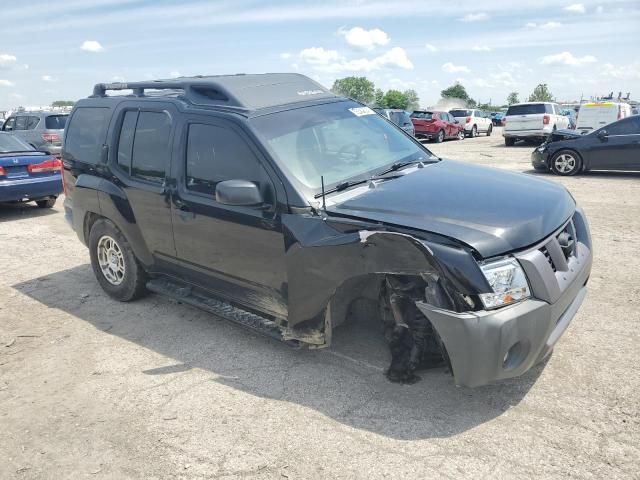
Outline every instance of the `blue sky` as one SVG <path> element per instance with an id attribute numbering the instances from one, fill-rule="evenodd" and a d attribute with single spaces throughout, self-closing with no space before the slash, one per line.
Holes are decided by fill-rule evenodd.
<path id="1" fill-rule="evenodd" d="M 640 0 L 584 1 L 538 0 L 531 2 L 502 1 L 354 0 L 293 1 L 219 0 L 82 0 L 10 2 L 5 0 L 0 5 L 3 40 L 0 44 L 0 109 L 48 104 L 55 99 L 75 99 L 89 95 L 94 83 L 109 81 L 133 81 L 182 75 L 295 71 L 307 74 L 329 87 L 335 79 L 350 75 L 365 75 L 381 88 L 416 89 L 424 107 L 436 103 L 440 90 L 459 80 L 474 99 L 502 103 L 511 90 L 525 98 L 538 83 L 546 83 L 559 100 L 572 100 L 615 91 L 632 92 L 632 98 L 640 97 Z"/>

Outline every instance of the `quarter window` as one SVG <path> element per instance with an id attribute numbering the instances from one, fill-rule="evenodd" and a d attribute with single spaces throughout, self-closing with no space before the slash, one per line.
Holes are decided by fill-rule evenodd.
<path id="1" fill-rule="evenodd" d="M 110 109 L 102 107 L 81 107 L 76 109 L 70 121 L 64 145 L 65 156 L 73 160 L 93 164 L 99 163 L 108 124 Z"/>
<path id="2" fill-rule="evenodd" d="M 186 186 L 188 190 L 213 196 L 217 184 L 222 181 L 234 179 L 252 181 L 263 189 L 268 181 L 266 174 L 253 152 L 241 136 L 233 130 L 219 126 L 199 124 L 190 124 L 188 132 L 186 159 Z"/>

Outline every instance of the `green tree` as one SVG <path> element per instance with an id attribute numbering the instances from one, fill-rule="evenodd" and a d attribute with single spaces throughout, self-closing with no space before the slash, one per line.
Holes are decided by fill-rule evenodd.
<path id="1" fill-rule="evenodd" d="M 54 107 L 64 107 L 68 106 L 70 107 L 74 105 L 75 103 L 74 101 L 66 100 L 58 100 L 53 102 L 52 102 L 51 106 Z"/>
<path id="2" fill-rule="evenodd" d="M 464 86 L 459 83 L 455 83 L 455 84 L 441 91 L 442 98 L 456 98 L 461 99 L 466 101 L 471 99 L 470 98 Z"/>
<path id="3" fill-rule="evenodd" d="M 405 110 L 408 108 L 409 100 L 406 95 L 402 92 L 397 90 L 388 90 L 385 94 L 382 102 L 385 108 L 401 109 Z"/>
<path id="4" fill-rule="evenodd" d="M 412 111 L 419 109 L 420 105 L 419 101 L 419 97 L 416 91 L 412 89 L 409 89 L 403 92 L 407 100 L 407 105 L 406 110 Z"/>
<path id="5" fill-rule="evenodd" d="M 384 94 L 383 90 L 379 88 L 375 90 L 374 97 L 374 104 L 375 106 L 383 108 L 382 104 L 383 102 Z"/>
<path id="6" fill-rule="evenodd" d="M 528 101 L 532 102 L 537 101 L 544 101 L 548 102 L 553 101 L 554 98 L 552 94 L 549 90 L 547 84 L 540 84 L 536 86 L 533 92 L 529 97 Z"/>
<path id="7" fill-rule="evenodd" d="M 512 91 L 514 92 L 509 93 L 507 97 L 507 104 L 510 105 L 520 103 L 518 92 Z"/>
<path id="8" fill-rule="evenodd" d="M 332 91 L 337 94 L 352 98 L 363 103 L 369 104 L 373 102 L 375 98 L 375 84 L 365 77 L 356 77 L 352 76 L 336 80 L 333 85 Z"/>

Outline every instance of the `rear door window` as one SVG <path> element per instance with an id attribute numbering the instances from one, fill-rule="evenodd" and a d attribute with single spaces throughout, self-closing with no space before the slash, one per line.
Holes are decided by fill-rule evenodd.
<path id="1" fill-rule="evenodd" d="M 25 128 L 25 130 L 31 130 L 35 129 L 38 124 L 39 124 L 40 118 L 36 116 L 28 116 L 30 117 L 26 117 Z"/>
<path id="2" fill-rule="evenodd" d="M 156 183 L 163 183 L 165 172 L 170 156 L 170 144 L 171 120 L 168 114 L 164 112 L 141 111 L 138 116 L 133 143 L 131 165 L 131 176 Z"/>
<path id="3" fill-rule="evenodd" d="M 131 171 L 131 162 L 135 130 L 138 117 L 138 111 L 126 111 L 122 124 L 118 142 L 117 159 L 118 165 L 129 175 Z"/>
<path id="4" fill-rule="evenodd" d="M 71 118 L 64 145 L 65 156 L 76 161 L 92 164 L 96 164 L 100 162 L 102 146 L 104 144 L 106 132 L 110 117 L 110 109 L 105 107 L 81 107 L 76 109 Z"/>
<path id="5" fill-rule="evenodd" d="M 69 115 L 51 115 L 46 117 L 45 122 L 45 129 L 52 129 L 61 130 L 65 128 L 66 122 Z"/>
<path id="6" fill-rule="evenodd" d="M 15 130 L 21 131 L 26 129 L 28 117 L 26 116 L 17 116 L 16 121 Z"/>
<path id="7" fill-rule="evenodd" d="M 629 117 L 620 121 L 611 124 L 603 128 L 608 132 L 609 135 L 640 135 L 640 116 L 635 116 L 633 117 Z"/>

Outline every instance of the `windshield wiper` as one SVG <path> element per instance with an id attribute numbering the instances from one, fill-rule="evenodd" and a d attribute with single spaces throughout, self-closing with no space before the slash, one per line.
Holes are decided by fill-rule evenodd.
<path id="1" fill-rule="evenodd" d="M 363 179 L 365 180 L 350 181 L 346 181 L 339 183 L 334 187 L 325 191 L 324 194 L 327 194 L 338 192 L 354 186 L 363 184 L 368 182 L 370 179 Z M 314 195 L 314 199 L 320 198 L 324 195 L 320 193 Z"/>
<path id="2" fill-rule="evenodd" d="M 421 160 L 414 160 L 416 161 L 397 162 L 393 164 L 388 168 L 378 173 L 371 178 L 374 179 L 383 176 L 389 173 L 394 172 L 411 165 L 416 164 L 421 164 L 425 161 Z"/>

